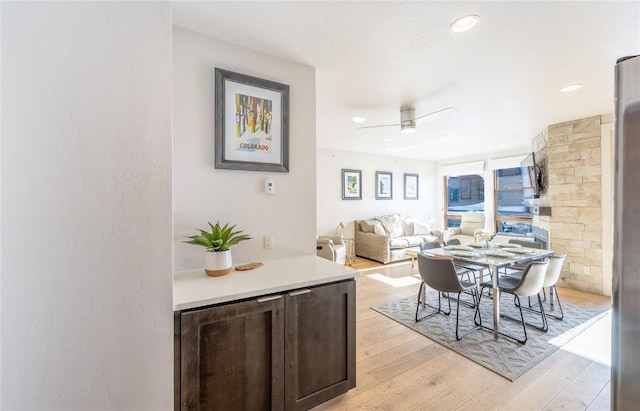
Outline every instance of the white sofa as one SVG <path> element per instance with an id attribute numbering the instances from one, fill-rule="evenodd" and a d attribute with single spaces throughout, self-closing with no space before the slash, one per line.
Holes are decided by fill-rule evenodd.
<path id="1" fill-rule="evenodd" d="M 431 228 L 429 224 L 421 222 L 415 218 L 402 216 L 397 214 L 377 217 L 367 220 L 355 220 L 355 255 L 380 262 L 384 264 L 395 261 L 411 258 L 405 254 L 407 250 L 419 251 L 419 243 L 430 241 L 442 242 L 442 231 Z"/>

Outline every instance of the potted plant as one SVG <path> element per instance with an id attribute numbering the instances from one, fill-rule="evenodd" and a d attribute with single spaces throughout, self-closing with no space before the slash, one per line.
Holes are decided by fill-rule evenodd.
<path id="1" fill-rule="evenodd" d="M 185 243 L 206 247 L 207 252 L 205 260 L 205 272 L 210 276 L 222 276 L 227 274 L 233 269 L 230 247 L 242 241 L 251 239 L 249 235 L 242 234 L 243 230 L 234 231 L 236 225 L 230 226 L 228 222 L 223 226 L 218 222 L 214 225 L 209 222 L 211 232 L 199 229 L 200 235 L 187 236 L 190 240 Z"/>
<path id="2" fill-rule="evenodd" d="M 490 248 L 490 246 L 489 242 L 494 239 L 494 238 L 496 234 L 492 232 L 481 231 L 478 236 L 481 241 L 483 242 L 483 246 L 486 250 Z"/>

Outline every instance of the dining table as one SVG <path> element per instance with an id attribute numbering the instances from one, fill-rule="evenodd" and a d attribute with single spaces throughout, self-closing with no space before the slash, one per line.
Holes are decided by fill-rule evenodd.
<path id="1" fill-rule="evenodd" d="M 490 244 L 484 243 L 471 243 L 459 245 L 454 245 L 421 251 L 422 254 L 435 257 L 443 257 L 452 258 L 454 262 L 463 265 L 467 262 L 477 266 L 486 267 L 489 271 L 492 279 L 493 301 L 493 336 L 496 340 L 499 336 L 500 308 L 500 292 L 498 286 L 499 269 L 507 268 L 516 264 L 522 264 L 546 258 L 554 254 L 553 250 L 536 249 L 524 247 L 518 245 L 506 243 L 502 244 Z"/>

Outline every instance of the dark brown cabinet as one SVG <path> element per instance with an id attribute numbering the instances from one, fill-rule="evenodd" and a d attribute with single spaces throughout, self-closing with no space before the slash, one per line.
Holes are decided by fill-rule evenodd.
<path id="1" fill-rule="evenodd" d="M 286 410 L 306 410 L 355 387 L 355 285 L 353 280 L 309 289 L 291 292 L 286 295 L 285 376 Z"/>
<path id="2" fill-rule="evenodd" d="M 349 280 L 205 308 L 176 312 L 175 319 L 176 410 L 226 410 L 233 409 L 256 410 L 299 410 L 308 409 L 355 387 L 355 281 Z"/>

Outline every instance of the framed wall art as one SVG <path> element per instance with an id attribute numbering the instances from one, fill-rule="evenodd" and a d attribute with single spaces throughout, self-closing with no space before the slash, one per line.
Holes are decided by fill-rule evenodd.
<path id="1" fill-rule="evenodd" d="M 419 197 L 419 188 L 418 190 L 419 182 L 419 174 L 405 173 L 404 176 L 404 200 L 417 200 Z"/>
<path id="2" fill-rule="evenodd" d="M 215 168 L 275 172 L 289 172 L 289 85 L 216 68 L 215 73 Z"/>
<path id="3" fill-rule="evenodd" d="M 376 200 L 390 200 L 393 198 L 392 193 L 392 172 L 376 171 Z"/>
<path id="4" fill-rule="evenodd" d="M 361 181 L 361 170 L 342 169 L 342 200 L 362 200 Z"/>

